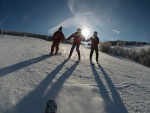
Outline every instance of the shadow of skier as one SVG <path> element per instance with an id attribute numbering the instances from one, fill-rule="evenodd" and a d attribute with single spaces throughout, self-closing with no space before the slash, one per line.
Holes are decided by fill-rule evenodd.
<path id="1" fill-rule="evenodd" d="M 44 95 L 44 93 L 49 85 L 53 82 L 52 81 L 59 72 L 63 67 L 65 65 L 66 61 L 63 62 L 59 65 L 49 74 L 48 74 L 46 78 L 40 82 L 38 86 L 30 92 L 17 103 L 13 108 L 8 110 L 8 108 L 5 113 L 43 113 L 43 111 L 45 108 L 45 104 L 47 101 L 48 98 L 49 100 L 49 95 L 47 95 L 47 99 Z"/>
<path id="2" fill-rule="evenodd" d="M 6 67 L 0 69 L 0 77 L 8 74 L 16 71 L 22 68 L 26 67 L 35 63 L 37 63 L 49 57 L 47 56 L 45 57 L 41 56 L 36 58 L 35 58 L 25 61 L 23 61 L 19 63 Z"/>
<path id="3" fill-rule="evenodd" d="M 47 97 L 50 99 L 51 99 L 55 100 L 57 97 L 60 91 L 63 86 L 63 85 L 65 82 L 71 75 L 76 68 L 78 64 L 76 63 L 74 63 L 70 68 L 66 70 L 63 74 L 52 86 L 48 92 L 46 96 Z"/>
<path id="4" fill-rule="evenodd" d="M 115 86 L 105 71 L 100 65 L 99 67 L 102 73 L 106 80 L 106 82 L 108 85 L 108 86 L 110 89 L 112 96 L 115 109 L 116 107 L 117 113 L 128 113 L 128 112 L 123 102 L 122 101 L 121 97 L 120 96 L 115 87 Z"/>
<path id="5" fill-rule="evenodd" d="M 116 111 L 112 102 L 108 94 L 107 90 L 105 86 L 100 78 L 99 74 L 98 73 L 95 68 L 95 66 L 91 64 L 91 68 L 93 73 L 95 77 L 95 80 L 98 85 L 99 90 L 101 95 L 104 100 L 104 108 L 105 106 L 104 111 L 106 113 L 117 113 L 114 111 Z"/>

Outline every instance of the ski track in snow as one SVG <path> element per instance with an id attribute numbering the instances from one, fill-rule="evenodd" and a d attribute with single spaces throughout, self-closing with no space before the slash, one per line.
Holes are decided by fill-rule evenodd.
<path id="1" fill-rule="evenodd" d="M 122 58 L 113 56 L 108 54 L 99 53 L 99 58 L 100 68 L 96 65 L 94 66 L 89 64 L 89 58 L 90 50 L 83 46 L 80 47 L 81 55 L 81 59 L 80 63 L 75 63 L 78 58 L 75 49 L 70 61 L 63 61 L 68 57 L 71 46 L 72 45 L 60 43 L 60 50 L 62 54 L 53 56 L 52 57 L 44 56 L 42 55 L 48 55 L 50 51 L 51 43 L 44 40 L 28 37 L 22 37 L 2 35 L 0 37 L 0 94 L 0 113 L 44 113 L 46 102 L 50 99 L 55 99 L 58 105 L 58 113 L 149 113 L 150 111 L 150 69 L 146 67 L 141 65 Z M 95 52 L 93 55 L 93 62 L 95 57 Z"/>

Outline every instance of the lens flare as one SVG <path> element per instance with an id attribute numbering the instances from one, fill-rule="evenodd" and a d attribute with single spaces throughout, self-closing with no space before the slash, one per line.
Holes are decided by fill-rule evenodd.
<path id="1" fill-rule="evenodd" d="M 82 32 L 82 33 L 86 38 L 89 34 L 89 29 L 83 29 Z"/>
<path id="2" fill-rule="evenodd" d="M 82 28 L 82 34 L 85 38 L 89 38 L 91 34 L 91 32 L 90 28 L 85 27 L 87 28 Z"/>

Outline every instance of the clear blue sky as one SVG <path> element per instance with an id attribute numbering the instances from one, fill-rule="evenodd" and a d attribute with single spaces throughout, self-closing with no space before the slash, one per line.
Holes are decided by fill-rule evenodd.
<path id="1" fill-rule="evenodd" d="M 103 41 L 108 40 L 115 40 L 138 41 L 146 41 L 150 42 L 150 0 L 0 0 L 0 29 L 18 31 L 36 33 L 41 34 L 52 35 L 54 31 L 55 31 L 61 26 L 63 27 L 63 31 L 66 37 L 66 38 L 74 32 L 75 32 L 77 28 L 87 27 L 91 28 L 92 33 L 95 29 L 98 33 L 99 38 Z"/>

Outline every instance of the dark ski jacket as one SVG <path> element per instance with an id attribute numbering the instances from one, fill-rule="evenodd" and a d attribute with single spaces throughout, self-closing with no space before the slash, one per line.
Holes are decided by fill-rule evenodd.
<path id="1" fill-rule="evenodd" d="M 65 38 L 64 34 L 60 31 L 59 30 L 57 31 L 53 34 L 52 40 L 53 38 L 53 43 L 55 44 L 59 44 L 61 40 L 64 40 Z"/>
<path id="2" fill-rule="evenodd" d="M 90 41 L 91 41 L 91 48 L 97 48 L 99 43 L 99 38 L 97 36 L 94 36 L 90 37 L 88 40 L 87 38 L 87 42 Z"/>

